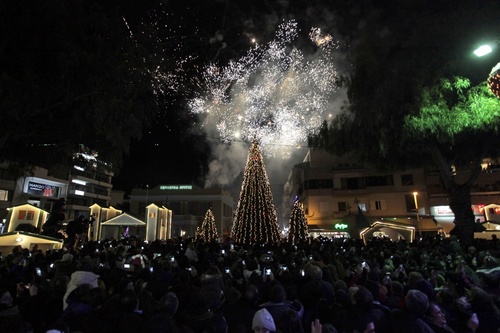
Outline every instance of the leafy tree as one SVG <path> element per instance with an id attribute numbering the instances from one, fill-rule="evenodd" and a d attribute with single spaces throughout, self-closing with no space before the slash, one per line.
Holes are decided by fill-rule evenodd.
<path id="1" fill-rule="evenodd" d="M 425 1 L 346 2 L 338 6 L 340 21 L 339 29 L 353 45 L 353 73 L 345 80 L 348 91 L 349 105 L 329 124 L 325 123 L 319 135 L 310 139 L 311 146 L 320 147 L 338 154 L 355 151 L 360 161 L 385 169 L 402 169 L 412 166 L 427 166 L 439 169 L 443 183 L 450 196 L 450 208 L 455 212 L 456 226 L 455 231 L 465 243 L 472 241 L 474 220 L 470 204 L 470 186 L 481 170 L 480 163 L 484 156 L 494 157 L 499 155 L 496 147 L 484 141 L 494 142 L 498 137 L 498 103 L 483 84 L 489 71 L 483 64 L 468 57 L 478 36 L 485 36 L 494 31 L 495 1 L 480 1 L 480 6 L 464 1 L 453 2 Z M 468 172 L 469 176 L 464 183 L 457 183 L 455 173 Z"/>
<path id="2" fill-rule="evenodd" d="M 471 202 L 470 189 L 482 169 L 481 163 L 485 157 L 500 156 L 500 148 L 495 142 L 498 138 L 500 122 L 500 100 L 493 95 L 486 83 L 471 88 L 468 80 L 456 77 L 453 81 L 444 79 L 435 87 L 423 89 L 421 109 L 419 115 L 407 115 L 405 122 L 405 128 L 410 136 L 419 141 L 419 146 L 432 155 L 433 159 L 440 173 L 443 184 L 449 195 L 449 205 L 455 216 L 455 231 L 465 242 L 470 242 L 473 236 L 474 228 L 474 215 L 471 208 Z M 461 173 L 462 179 L 458 182 L 457 172 Z"/>

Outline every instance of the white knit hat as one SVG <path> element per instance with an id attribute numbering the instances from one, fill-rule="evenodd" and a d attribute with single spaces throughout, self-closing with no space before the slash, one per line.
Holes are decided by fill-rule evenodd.
<path id="1" fill-rule="evenodd" d="M 273 318 L 266 308 L 262 308 L 262 309 L 257 311 L 254 316 L 253 318 L 252 325 L 252 329 L 254 329 L 257 327 L 265 328 L 269 330 L 270 331 L 276 331 L 275 323 L 274 322 Z"/>

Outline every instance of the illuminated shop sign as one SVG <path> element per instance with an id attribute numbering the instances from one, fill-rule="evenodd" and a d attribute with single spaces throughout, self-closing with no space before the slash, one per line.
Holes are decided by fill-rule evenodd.
<path id="1" fill-rule="evenodd" d="M 348 225 L 346 224 L 340 223 L 336 223 L 338 224 L 335 224 L 334 228 L 340 230 L 344 230 L 348 228 Z"/>
<path id="2" fill-rule="evenodd" d="M 161 185 L 160 188 L 160 190 L 192 190 L 193 186 L 191 185 Z"/>
<path id="3" fill-rule="evenodd" d="M 59 196 L 60 188 L 55 186 L 39 183 L 33 182 L 29 181 L 31 182 L 28 182 L 27 193 L 46 197 L 57 197 Z"/>

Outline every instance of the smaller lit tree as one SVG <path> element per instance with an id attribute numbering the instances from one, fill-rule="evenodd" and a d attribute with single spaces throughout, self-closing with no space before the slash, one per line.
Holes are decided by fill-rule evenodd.
<path id="1" fill-rule="evenodd" d="M 303 207 L 303 204 L 297 200 L 294 204 L 291 213 L 289 221 L 289 225 L 288 240 L 293 244 L 299 243 L 304 240 L 308 237 L 308 224 Z"/>
<path id="2" fill-rule="evenodd" d="M 198 227 L 196 231 L 197 237 L 204 240 L 208 242 L 214 240 L 218 238 L 218 234 L 214 216 L 212 211 L 210 207 L 206 213 L 203 221 L 201 227 Z"/>

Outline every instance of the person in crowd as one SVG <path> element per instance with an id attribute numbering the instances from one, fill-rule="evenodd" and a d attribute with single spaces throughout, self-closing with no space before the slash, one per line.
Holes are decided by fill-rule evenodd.
<path id="1" fill-rule="evenodd" d="M 398 309 L 392 310 L 390 324 L 390 332 L 396 333 L 400 331 L 403 326 L 406 333 L 435 333 L 424 320 L 425 313 L 429 304 L 428 298 L 426 294 L 416 289 L 410 289 L 405 296 L 405 307 L 401 310 Z"/>
<path id="2" fill-rule="evenodd" d="M 447 323 L 445 313 L 441 309 L 438 303 L 430 302 L 425 315 L 425 320 L 428 325 L 433 329 L 435 333 L 455 333 L 456 331 L 451 328 Z M 479 324 L 478 319 L 476 314 L 472 314 L 467 322 L 467 326 L 462 328 L 459 332 L 469 333 L 475 333 Z"/>
<path id="3" fill-rule="evenodd" d="M 227 326 L 225 318 L 221 311 L 215 312 L 211 311 L 204 297 L 199 293 L 194 293 L 186 309 L 181 313 L 177 317 L 179 324 L 189 327 L 194 333 L 227 333 Z"/>
<path id="4" fill-rule="evenodd" d="M 17 316 L 36 333 L 52 328 L 64 331 L 115 332 L 123 312 L 135 318 L 129 327 L 137 327 L 135 320 L 143 326 L 137 331 L 206 331 L 210 333 L 241 333 L 251 331 L 253 317 L 257 311 L 272 306 L 272 289 L 276 284 L 285 288 L 285 302 L 297 311 L 291 302 L 302 297 L 313 305 L 319 300 L 324 313 L 316 312 L 302 322 L 302 331 L 320 333 L 312 324 L 318 319 L 323 330 L 352 331 L 370 331 L 385 332 L 384 324 L 372 309 L 384 304 L 392 309 L 387 319 L 389 332 L 400 332 L 403 326 L 406 332 L 432 332 L 431 317 L 426 305 L 436 303 L 445 315 L 447 325 L 457 333 L 466 330 L 480 332 L 497 332 L 499 299 L 495 291 L 498 287 L 497 271 L 500 245 L 489 240 L 474 239 L 474 251 L 453 252 L 452 240 L 444 238 L 425 238 L 418 242 L 393 241 L 383 238 L 375 238 L 367 241 L 312 238 L 298 244 L 259 244 L 249 245 L 233 244 L 239 249 L 232 251 L 230 242 L 223 243 L 178 239 L 148 242 L 132 235 L 122 238 L 87 242 L 74 252 L 36 250 L 30 254 L 29 248 L 15 247 L 9 255 L 0 259 L 0 289 L 10 291 L 13 306 L 1 305 L 6 314 L 18 308 Z M 370 320 L 365 326 L 351 327 L 344 318 L 358 312 L 368 315 Z M 332 306 L 323 306 L 323 296 L 332 294 L 328 290 L 318 293 L 314 286 L 325 282 L 334 288 Z M 143 255 L 144 264 L 137 270 L 127 270 L 122 263 L 136 254 Z M 187 245 L 193 243 L 198 262 L 191 261 L 184 255 Z M 92 293 L 78 294 L 77 290 L 90 282 Z M 281 317 L 274 320 L 276 331 L 285 330 L 279 328 Z M 133 309 L 120 305 L 121 300 L 134 305 Z M 43 277 L 36 278 L 36 268 L 40 268 Z M 286 311 L 290 325 L 295 317 Z M 316 266 L 319 279 L 312 279 Z M 271 275 L 265 276 L 265 268 L 271 268 Z M 178 307 L 168 305 L 176 298 Z M 61 318 L 77 318 L 67 322 Z M 489 255 L 488 265 L 482 264 Z M 364 260 L 371 269 L 362 266 Z M 288 330 L 301 330 L 288 326 Z M 390 279 L 383 280 L 388 273 Z M 383 296 L 377 300 L 375 295 Z"/>
<path id="5" fill-rule="evenodd" d="M 66 303 L 67 307 L 57 321 L 66 324 L 70 331 L 71 332 L 84 332 L 91 331 L 89 326 L 92 322 L 91 318 L 93 318 L 95 311 L 104 303 L 104 294 L 103 290 L 97 287 L 94 287 L 90 284 L 80 284 L 67 296 Z"/>
<path id="6" fill-rule="evenodd" d="M 14 299 L 10 291 L 6 289 L 0 289 L 0 332 L 10 333 L 19 332 L 32 332 L 34 327 L 28 322 L 20 315 L 18 306 L 14 304 Z"/>
<path id="7" fill-rule="evenodd" d="M 496 304 L 495 305 L 493 296 L 485 292 L 482 288 L 475 286 L 470 291 L 470 295 L 467 300 L 464 300 L 463 305 L 466 312 L 469 312 L 469 318 L 476 313 L 479 323 L 475 333 L 497 332 L 500 328 L 500 312 Z"/>
<path id="8" fill-rule="evenodd" d="M 301 319 L 298 315 L 297 312 L 291 309 L 288 309 L 281 313 L 277 322 L 275 322 L 278 331 L 282 333 L 304 333 L 304 330 Z"/>
<path id="9" fill-rule="evenodd" d="M 190 263 L 197 263 L 199 259 L 196 250 L 196 245 L 194 242 L 190 242 L 188 245 L 184 254 L 188 259 Z"/>
<path id="10" fill-rule="evenodd" d="M 243 293 L 233 302 L 226 302 L 223 306 L 222 311 L 227 323 L 229 333 L 238 332 L 249 332 L 255 312 L 259 309 L 258 304 L 260 301 L 260 297 L 258 289 L 253 285 L 248 284 Z"/>
<path id="11" fill-rule="evenodd" d="M 303 308 L 299 301 L 293 304 L 287 301 L 286 293 L 284 287 L 280 283 L 276 282 L 269 290 L 269 301 L 259 305 L 260 308 L 266 308 L 272 316 L 275 323 L 279 322 L 280 319 L 283 313 L 287 311 L 294 311 L 299 319 L 302 317 L 303 312 Z"/>
<path id="12" fill-rule="evenodd" d="M 307 267 L 305 271 L 307 281 L 303 286 L 300 291 L 299 299 L 304 307 L 303 323 L 306 324 L 317 318 L 325 322 L 327 316 L 326 312 L 334 305 L 334 290 L 332 284 L 324 280 L 323 279 L 323 271 L 319 266 L 312 264 L 305 267 Z"/>
<path id="13" fill-rule="evenodd" d="M 78 270 L 71 274 L 70 282 L 68 283 L 66 292 L 63 298 L 63 310 L 67 310 L 66 309 L 68 305 L 67 300 L 68 296 L 77 288 L 81 285 L 89 285 L 95 288 L 99 288 L 99 275 L 95 274 L 93 271 L 92 265 L 89 259 L 83 258 L 81 262 L 80 267 Z"/>
<path id="14" fill-rule="evenodd" d="M 53 277 L 54 279 L 58 277 L 65 276 L 67 276 L 69 279 L 76 270 L 76 265 L 72 258 L 74 257 L 70 252 L 66 252 L 68 253 L 63 254 L 61 259 L 57 260 L 53 263 L 54 272 Z"/>
<path id="15" fill-rule="evenodd" d="M 252 322 L 252 329 L 254 333 L 268 333 L 275 332 L 276 330 L 276 326 L 272 316 L 266 308 L 265 308 L 258 310 L 254 315 Z"/>
<path id="16" fill-rule="evenodd" d="M 343 333 L 375 333 L 375 324 L 371 318 L 366 312 L 358 310 L 348 312 L 345 322 Z"/>

